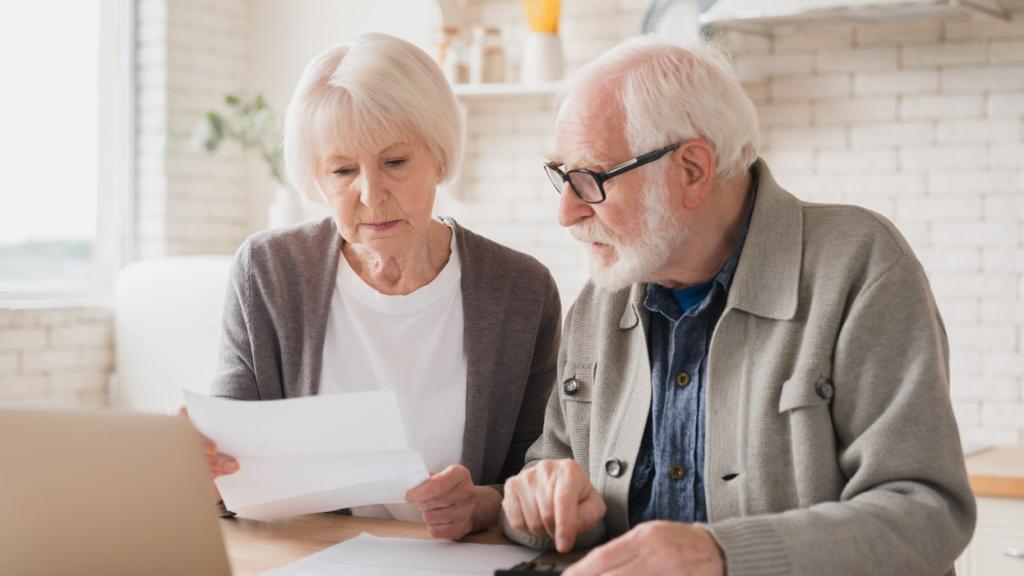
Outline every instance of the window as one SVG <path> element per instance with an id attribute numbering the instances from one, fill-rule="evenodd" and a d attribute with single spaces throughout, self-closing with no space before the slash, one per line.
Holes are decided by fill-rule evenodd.
<path id="1" fill-rule="evenodd" d="M 130 62 L 127 56 L 130 43 L 130 2 L 103 0 L 39 0 L 0 7 L 0 67 L 6 79 L 0 102 L 0 155 L 5 166 L 0 184 L 0 297 L 31 297 L 79 294 L 109 287 L 118 249 L 118 207 L 123 206 L 130 143 Z"/>

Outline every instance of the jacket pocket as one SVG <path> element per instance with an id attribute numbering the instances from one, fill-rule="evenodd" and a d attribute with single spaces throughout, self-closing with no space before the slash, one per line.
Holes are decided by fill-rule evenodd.
<path id="1" fill-rule="evenodd" d="M 558 392 L 562 401 L 582 402 L 591 403 L 596 367 L 596 363 L 574 363 L 566 366 L 558 384 Z"/>
<path id="2" fill-rule="evenodd" d="M 596 371 L 596 363 L 574 363 L 566 366 L 557 385 L 564 416 L 566 433 L 574 458 L 586 472 L 589 468 L 591 405 Z"/>
<path id="3" fill-rule="evenodd" d="M 784 413 L 800 409 L 821 406 L 827 406 L 831 401 L 834 394 L 834 386 L 830 378 L 816 371 L 799 372 L 783 383 L 778 408 L 779 413 Z"/>

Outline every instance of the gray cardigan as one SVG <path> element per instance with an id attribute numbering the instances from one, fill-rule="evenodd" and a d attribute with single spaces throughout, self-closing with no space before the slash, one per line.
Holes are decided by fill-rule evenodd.
<path id="1" fill-rule="evenodd" d="M 467 381 L 466 412 L 462 459 L 476 484 L 499 486 L 522 467 L 526 450 L 542 432 L 544 407 L 554 381 L 560 326 L 560 299 L 549 270 L 531 257 L 474 234 L 452 221 L 461 263 Z M 235 256 L 226 296 L 218 374 L 212 386 L 212 395 L 245 400 L 277 399 L 318 394 L 329 305 L 335 286 L 343 241 L 332 218 L 318 222 L 256 234 L 245 241 Z"/>
<path id="2" fill-rule="evenodd" d="M 802 203 L 775 183 L 765 163 L 758 161 L 758 190 L 747 237 L 725 307 L 713 334 L 708 360 L 705 485 L 710 530 L 724 551 L 729 576 L 862 574 L 935 576 L 952 572 L 953 561 L 969 542 L 977 516 L 949 397 L 948 347 L 946 333 L 922 267 L 897 229 L 881 216 L 856 207 Z M 643 305 L 645 284 L 611 293 L 587 284 L 567 315 L 559 360 L 559 381 L 548 405 L 544 433 L 528 454 L 528 460 L 575 457 L 609 507 L 603 522 L 580 539 L 581 545 L 628 531 L 628 488 L 651 405 L 651 375 L 646 340 L 649 314 Z M 503 521 L 511 538 L 534 547 L 550 547 L 552 542 L 514 531 Z"/>

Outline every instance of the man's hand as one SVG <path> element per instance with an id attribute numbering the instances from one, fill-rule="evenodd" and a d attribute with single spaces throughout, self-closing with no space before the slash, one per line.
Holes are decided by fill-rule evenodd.
<path id="1" fill-rule="evenodd" d="M 625 534 L 593 550 L 564 572 L 563 576 L 634 575 L 648 575 L 675 574 L 683 576 L 725 576 L 725 564 L 723 552 L 709 532 L 698 526 L 676 522 L 650 521 L 638 525 Z"/>
<path id="2" fill-rule="evenodd" d="M 469 533 L 489 528 L 497 523 L 500 506 L 500 495 L 495 489 L 484 486 L 475 486 L 467 468 L 461 465 L 452 465 L 407 492 L 406 501 L 417 505 L 432 537 L 457 540 Z"/>
<path id="3" fill-rule="evenodd" d="M 519 531 L 554 540 L 558 551 L 564 553 L 571 550 L 578 534 L 595 526 L 603 518 L 606 511 L 606 505 L 577 462 L 571 459 L 557 460 L 543 460 L 506 481 L 504 498 L 502 504 L 507 520 L 511 527 Z"/>

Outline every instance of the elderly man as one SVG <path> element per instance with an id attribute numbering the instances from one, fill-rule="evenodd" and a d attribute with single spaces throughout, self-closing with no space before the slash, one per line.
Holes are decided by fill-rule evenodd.
<path id="1" fill-rule="evenodd" d="M 945 574 L 971 537 L 976 514 L 948 395 L 948 345 L 944 328 L 922 267 L 899 232 L 883 217 L 858 207 L 804 203 L 784 190 L 757 157 L 757 113 L 720 53 L 702 44 L 688 49 L 650 37 L 630 40 L 583 69 L 569 89 L 557 116 L 555 147 L 545 169 L 561 196 L 559 220 L 590 248 L 593 275 L 565 319 L 556 386 L 548 404 L 544 432 L 527 454 L 527 469 L 505 483 L 502 524 L 508 536 L 524 544 L 563 551 L 609 540 L 571 568 L 566 574 L 762 574 Z"/>

